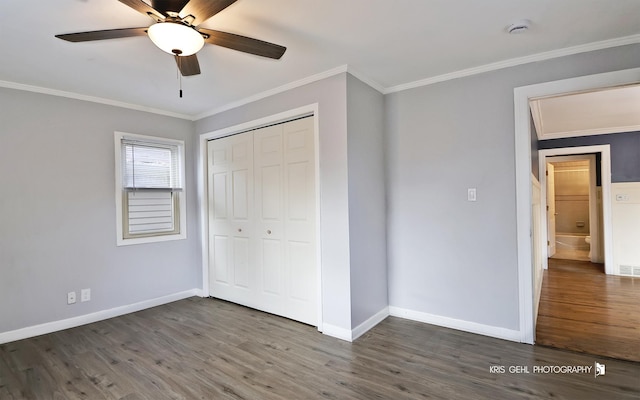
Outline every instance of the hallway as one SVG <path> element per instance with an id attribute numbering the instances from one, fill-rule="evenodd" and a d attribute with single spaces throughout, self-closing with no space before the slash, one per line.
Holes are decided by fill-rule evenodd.
<path id="1" fill-rule="evenodd" d="M 640 278 L 605 275 L 602 264 L 571 260 L 549 259 L 549 268 L 544 274 L 536 331 L 536 344 L 621 359 L 640 362 Z"/>

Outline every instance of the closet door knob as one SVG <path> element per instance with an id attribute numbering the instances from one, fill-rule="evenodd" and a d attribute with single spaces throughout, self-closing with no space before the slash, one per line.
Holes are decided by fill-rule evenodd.
<path id="1" fill-rule="evenodd" d="M 270 234 L 273 232 L 271 230 L 267 230 L 267 234 L 271 235 Z"/>
<path id="2" fill-rule="evenodd" d="M 239 232 L 242 232 L 242 229 L 240 228 L 239 227 L 237 231 Z"/>

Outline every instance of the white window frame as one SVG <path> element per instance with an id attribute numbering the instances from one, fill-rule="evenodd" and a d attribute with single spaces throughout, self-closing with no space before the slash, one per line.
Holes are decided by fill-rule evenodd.
<path id="1" fill-rule="evenodd" d="M 116 242 L 117 246 L 159 242 L 186 239 L 186 203 L 185 156 L 184 141 L 144 135 L 134 134 L 115 131 L 114 136 L 115 158 L 115 191 L 116 213 Z M 122 139 L 134 140 L 144 142 L 177 146 L 179 150 L 178 158 L 180 180 L 182 183 L 182 190 L 173 192 L 177 196 L 178 210 L 176 217 L 178 229 L 177 233 L 161 234 L 137 235 L 134 237 L 126 237 L 124 233 L 126 205 L 122 203 L 126 192 L 123 183 L 123 170 L 122 163 L 123 159 L 122 148 Z"/>

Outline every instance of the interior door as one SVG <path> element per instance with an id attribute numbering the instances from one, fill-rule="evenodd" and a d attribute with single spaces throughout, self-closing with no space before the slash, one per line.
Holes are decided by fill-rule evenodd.
<path id="1" fill-rule="evenodd" d="M 208 174 L 210 281 L 210 292 L 217 297 L 255 307 L 256 300 L 254 294 L 255 283 L 251 270 L 254 255 L 252 250 L 253 222 L 253 143 L 251 135 L 236 135 L 208 142 Z"/>
<path id="2" fill-rule="evenodd" d="M 555 236 L 556 230 L 556 221 L 555 192 L 555 174 L 554 165 L 550 163 L 547 163 L 546 168 L 546 177 L 547 211 L 547 225 L 548 233 L 547 231 L 548 245 L 548 257 L 552 257 L 556 252 L 556 240 Z"/>

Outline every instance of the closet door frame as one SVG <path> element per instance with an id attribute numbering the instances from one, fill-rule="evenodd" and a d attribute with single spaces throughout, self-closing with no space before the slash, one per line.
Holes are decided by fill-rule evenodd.
<path id="1" fill-rule="evenodd" d="M 209 230 L 208 223 L 209 219 L 208 196 L 208 161 L 207 142 L 211 140 L 245 132 L 251 130 L 308 116 L 314 116 L 314 126 L 313 131 L 314 139 L 315 185 L 316 253 L 317 289 L 317 329 L 322 332 L 323 321 L 322 316 L 322 274 L 321 251 L 320 194 L 319 139 L 318 132 L 319 120 L 318 103 L 312 104 L 218 130 L 206 133 L 200 135 L 199 142 L 197 167 L 198 193 L 198 206 L 200 210 L 200 224 L 202 270 L 202 293 L 204 297 L 210 297 L 209 284 Z"/>

